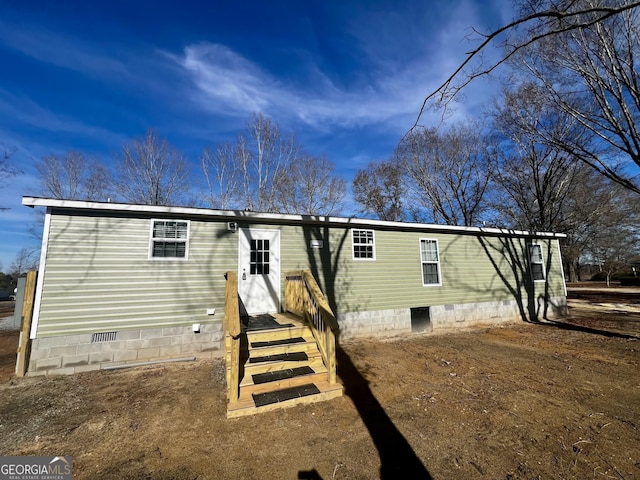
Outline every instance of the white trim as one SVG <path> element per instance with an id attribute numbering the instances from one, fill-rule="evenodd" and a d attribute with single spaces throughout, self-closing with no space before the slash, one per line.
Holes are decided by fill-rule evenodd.
<path id="1" fill-rule="evenodd" d="M 419 250 L 420 268 L 421 282 L 423 287 L 433 287 L 442 286 L 442 277 L 440 256 L 439 243 L 437 239 L 431 238 L 419 238 Z M 431 241 L 435 242 L 436 246 L 437 258 L 437 262 L 423 262 L 422 257 L 422 241 Z M 437 264 L 438 276 L 438 282 L 425 284 L 424 281 L 423 263 Z"/>
<path id="2" fill-rule="evenodd" d="M 149 246 L 148 253 L 148 260 L 155 262 L 179 261 L 181 262 L 188 261 L 189 257 L 190 229 L 190 221 L 191 220 L 158 218 L 152 218 L 150 221 Z M 179 222 L 187 224 L 187 237 L 184 241 L 185 245 L 185 257 L 153 257 L 153 245 L 154 239 L 153 234 L 155 222 Z M 183 239 L 174 239 L 166 238 L 165 241 L 172 241 L 183 242 Z M 163 241 L 163 239 L 155 239 L 158 241 Z"/>
<path id="3" fill-rule="evenodd" d="M 351 230 L 351 246 L 352 260 L 357 261 L 376 261 L 376 248 L 375 231 L 371 229 L 353 228 Z M 354 233 L 355 231 L 371 233 L 371 237 L 374 243 L 370 244 L 354 243 Z M 356 257 L 354 247 L 357 245 L 372 245 L 372 257 Z"/>
<path id="4" fill-rule="evenodd" d="M 564 269 L 559 241 L 555 242 L 557 243 L 558 254 L 562 276 L 564 293 L 565 297 L 569 296 L 568 295 L 567 290 L 566 279 Z"/>
<path id="5" fill-rule="evenodd" d="M 566 238 L 566 234 L 546 232 L 532 232 L 499 228 L 469 227 L 374 220 L 342 217 L 278 214 L 228 210 L 217 210 L 201 208 L 124 204 L 120 203 L 63 200 L 24 196 L 21 201 L 23 205 L 33 207 L 40 206 L 71 209 L 147 213 L 162 215 L 170 214 L 178 215 L 201 216 L 239 222 L 243 220 L 257 221 L 262 220 L 276 221 L 284 223 L 321 224 L 331 224 L 349 227 L 355 226 L 365 228 L 383 227 L 416 230 L 427 230 L 437 232 L 458 232 L 493 235 L 514 236 L 528 236 L 542 238 Z"/>
<path id="6" fill-rule="evenodd" d="M 50 208 L 47 208 L 44 224 L 38 275 L 37 275 L 35 296 L 30 334 L 30 339 L 34 339 L 37 338 L 37 330 L 39 322 L 40 311 L 46 264 L 48 244 L 50 231 L 51 215 Z"/>

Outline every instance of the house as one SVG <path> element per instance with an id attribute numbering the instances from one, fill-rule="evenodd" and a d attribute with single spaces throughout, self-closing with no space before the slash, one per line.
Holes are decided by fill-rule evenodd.
<path id="1" fill-rule="evenodd" d="M 380 221 L 364 219 L 274 214 L 176 207 L 78 201 L 23 197 L 22 204 L 31 207 L 47 207 L 32 323 L 29 374 L 61 374 L 154 361 L 223 355 L 223 319 L 225 315 L 225 272 L 236 272 L 240 313 L 255 315 L 285 311 L 285 281 L 289 272 L 309 269 L 338 321 L 340 338 L 393 335 L 516 320 L 534 321 L 566 312 L 566 292 L 558 241 L 562 234 Z"/>

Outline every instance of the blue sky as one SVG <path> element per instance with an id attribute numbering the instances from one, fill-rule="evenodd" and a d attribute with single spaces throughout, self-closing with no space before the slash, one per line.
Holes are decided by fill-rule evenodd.
<path id="1" fill-rule="evenodd" d="M 388 158 L 403 133 L 412 125 L 424 97 L 448 76 L 472 45 L 465 39 L 471 27 L 490 31 L 513 17 L 508 0 L 421 0 L 221 2 L 102 1 L 3 1 L 0 5 L 0 143 L 16 151 L 11 161 L 23 172 L 0 190 L 0 205 L 11 209 L 0 214 L 0 269 L 8 270 L 19 248 L 38 246 L 26 230 L 33 217 L 31 209 L 20 205 L 21 196 L 38 194 L 38 184 L 33 163 L 44 155 L 75 149 L 109 162 L 119 153 L 123 143 L 140 137 L 151 127 L 196 165 L 203 148 L 232 140 L 255 111 L 274 119 L 284 131 L 293 131 L 309 153 L 326 156 L 337 165 L 339 173 L 350 183 L 356 170 L 372 159 Z M 496 83 L 481 81 L 473 84 L 457 107 L 453 117 L 467 117 L 488 107 Z"/>

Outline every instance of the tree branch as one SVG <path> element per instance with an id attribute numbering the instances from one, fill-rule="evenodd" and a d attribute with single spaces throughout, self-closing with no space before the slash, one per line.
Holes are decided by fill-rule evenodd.
<path id="1" fill-rule="evenodd" d="M 605 6 L 585 8 L 574 11 L 562 11 L 555 9 L 546 10 L 541 12 L 535 12 L 521 17 L 488 34 L 481 34 L 484 38 L 481 44 L 476 48 L 467 53 L 467 57 L 443 83 L 426 97 L 422 104 L 416 119 L 410 131 L 414 130 L 419 124 L 420 120 L 428 106 L 430 101 L 436 99 L 434 106 L 443 105 L 445 109 L 461 90 L 472 82 L 476 78 L 489 74 L 513 56 L 517 52 L 547 37 L 578 29 L 584 29 L 620 13 L 640 6 L 640 1 L 636 1 L 617 7 L 609 7 Z M 474 59 L 480 56 L 489 43 L 503 34 L 515 30 L 519 27 L 538 20 L 564 21 L 595 14 L 595 18 L 552 28 L 530 37 L 521 43 L 511 46 L 509 51 L 499 60 L 486 68 L 479 69 L 471 73 L 458 85 L 452 85 L 454 81 Z"/>

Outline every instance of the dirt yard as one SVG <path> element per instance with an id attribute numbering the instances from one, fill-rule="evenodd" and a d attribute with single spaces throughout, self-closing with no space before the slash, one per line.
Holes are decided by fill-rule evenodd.
<path id="1" fill-rule="evenodd" d="M 560 324 L 534 325 L 525 323 L 446 334 L 427 334 L 381 342 L 368 341 L 346 342 L 340 348 L 339 372 L 346 389 L 345 396 L 333 401 L 232 420 L 225 419 L 224 369 L 219 361 L 165 365 L 63 377 L 11 379 L 0 385 L 0 455 L 72 455 L 76 479 L 328 479 L 418 478 L 451 479 L 640 479 L 640 289 L 610 289 L 604 292 L 577 288 L 570 293 L 572 318 Z"/>

